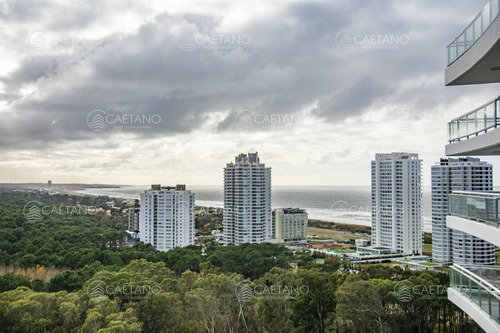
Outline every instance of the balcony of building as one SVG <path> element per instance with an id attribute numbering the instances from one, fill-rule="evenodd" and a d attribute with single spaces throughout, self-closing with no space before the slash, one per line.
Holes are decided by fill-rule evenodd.
<path id="1" fill-rule="evenodd" d="M 500 219 L 499 212 L 500 192 L 480 192 L 458 191 L 453 191 L 449 196 L 449 214 L 446 219 L 446 223 L 447 227 L 464 232 L 482 239 L 500 247 Z"/>
<path id="2" fill-rule="evenodd" d="M 445 85 L 457 85 L 500 82 L 500 0 L 489 0 L 480 12 L 463 32 L 452 42 L 447 46 L 447 67 L 445 71 Z"/>
<path id="3" fill-rule="evenodd" d="M 448 140 L 449 144 L 445 147 L 446 156 L 457 156 L 470 155 L 474 156 L 483 155 L 500 155 L 500 96 L 482 106 L 457 118 L 448 123 Z"/>
<path id="4" fill-rule="evenodd" d="M 465 312 L 487 332 L 500 332 L 500 267 L 488 266 L 466 266 L 452 265 L 450 272 L 450 286 L 448 289 L 448 299 Z"/>

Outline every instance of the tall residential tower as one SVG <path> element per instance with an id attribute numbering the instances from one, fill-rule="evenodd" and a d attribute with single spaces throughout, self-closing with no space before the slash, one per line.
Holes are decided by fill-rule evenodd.
<path id="1" fill-rule="evenodd" d="M 160 185 L 151 185 L 151 189 L 141 194 L 139 223 L 140 239 L 142 242 L 151 244 L 158 250 L 163 251 L 167 251 L 176 247 L 183 247 L 194 244 L 195 229 L 194 224 L 194 218 L 195 196 L 191 191 L 187 190 L 185 185 L 178 185 L 174 187 L 163 187 Z"/>
<path id="2" fill-rule="evenodd" d="M 267 167 L 259 160 L 258 153 L 241 154 L 235 157 L 235 162 L 228 163 L 224 171 L 224 213 L 223 218 L 224 240 L 224 245 L 238 245 L 246 243 L 259 243 L 270 242 L 271 238 L 271 168 Z"/>
<path id="3" fill-rule="evenodd" d="M 460 231 L 451 229 L 446 226 L 446 217 L 448 214 L 448 195 L 453 191 L 489 191 L 493 190 L 492 181 L 492 165 L 477 158 L 457 158 L 441 159 L 439 163 L 431 167 L 432 189 L 432 245 L 433 257 L 435 261 L 452 261 L 457 264 L 492 264 L 495 262 L 494 245 L 479 238 L 472 236 Z"/>
<path id="4" fill-rule="evenodd" d="M 395 252 L 413 254 L 422 254 L 422 248 L 423 228 L 421 210 L 422 191 L 421 182 L 421 167 L 422 161 L 418 158 L 418 154 L 400 153 L 392 153 L 390 154 L 376 154 L 375 160 L 371 161 L 372 193 L 372 245 L 376 247 L 386 247 Z"/>

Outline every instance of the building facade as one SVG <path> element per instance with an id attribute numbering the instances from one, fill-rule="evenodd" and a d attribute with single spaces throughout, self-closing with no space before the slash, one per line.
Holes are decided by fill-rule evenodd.
<path id="1" fill-rule="evenodd" d="M 133 207 L 128 209 L 129 217 L 128 230 L 132 232 L 139 232 L 140 211 L 140 208 L 137 207 Z"/>
<path id="2" fill-rule="evenodd" d="M 371 196 L 372 202 L 372 246 L 377 247 L 386 247 L 397 253 L 422 254 L 423 227 L 421 210 L 422 190 L 421 179 L 422 163 L 417 154 L 409 153 L 392 153 L 390 154 L 376 154 L 375 159 L 371 162 L 372 192 Z"/>
<path id="3" fill-rule="evenodd" d="M 183 247 L 194 244 L 195 229 L 194 220 L 195 195 L 191 191 L 187 190 L 185 185 L 179 185 L 172 187 L 163 187 L 160 185 L 152 185 L 150 189 L 141 194 L 139 220 L 140 238 L 142 242 L 151 244 L 157 249 L 161 251 L 167 251 L 177 247 Z"/>
<path id="4" fill-rule="evenodd" d="M 447 47 L 448 62 L 445 71 L 445 82 L 447 86 L 458 85 L 500 83 L 500 0 L 488 0 L 478 14 L 470 13 L 472 21 Z M 448 299 L 465 312 L 486 332 L 500 332 L 500 288 L 498 284 L 500 277 L 500 267 L 491 265 L 462 265 L 454 263 L 450 270 L 450 286 L 447 291 Z M 461 110 L 460 115 L 448 123 L 448 143 L 445 147 L 445 155 L 450 156 L 477 156 L 500 155 L 500 97 L 496 96 L 494 99 L 472 110 Z M 500 221 L 499 217 L 500 193 L 491 191 L 476 190 L 474 191 L 453 191 L 448 197 L 448 214 L 446 224 L 448 228 L 471 235 L 500 247 Z M 476 251 L 477 244 L 471 243 L 471 247 Z"/>
<path id="5" fill-rule="evenodd" d="M 451 229 L 446 226 L 446 217 L 448 213 L 448 196 L 453 191 L 493 191 L 492 176 L 492 165 L 477 158 L 465 158 L 457 158 L 441 159 L 439 163 L 431 167 L 432 198 L 432 218 L 433 260 L 443 262 L 452 261 L 458 264 L 491 264 L 495 263 L 494 245 L 483 240 L 460 231 Z"/>
<path id="6" fill-rule="evenodd" d="M 272 231 L 273 239 L 277 239 L 278 243 L 289 242 L 294 242 L 307 239 L 308 214 L 304 209 L 292 208 L 285 208 L 283 209 L 276 209 L 272 211 Z"/>
<path id="7" fill-rule="evenodd" d="M 246 243 L 262 243 L 271 241 L 271 168 L 260 162 L 257 151 L 256 153 L 241 154 L 235 157 L 234 163 L 228 163 L 224 169 L 224 206 L 223 221 L 224 245 L 238 245 Z"/>

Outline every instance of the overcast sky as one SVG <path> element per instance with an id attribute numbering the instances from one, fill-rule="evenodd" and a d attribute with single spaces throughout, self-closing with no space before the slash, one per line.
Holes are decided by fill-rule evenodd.
<path id="1" fill-rule="evenodd" d="M 370 181 L 370 162 L 375 154 L 395 151 L 416 152 L 424 161 L 424 185 L 430 185 L 430 166 L 443 157 L 447 136 L 447 122 L 499 96 L 499 84 L 455 87 L 444 87 L 445 48 L 476 16 L 486 1 L 415 0 L 411 1 L 206 1 L 20 1 L 0 1 L 0 182 L 45 182 L 50 179 L 55 183 L 81 182 L 85 183 L 222 185 L 224 166 L 240 153 L 258 151 L 262 162 L 272 167 L 273 185 L 368 185 Z M 494 164 L 495 185 L 500 185 L 500 157 L 485 157 Z"/>

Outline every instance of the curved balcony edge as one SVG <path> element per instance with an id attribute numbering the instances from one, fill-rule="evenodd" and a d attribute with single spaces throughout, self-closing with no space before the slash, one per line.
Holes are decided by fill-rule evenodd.
<path id="1" fill-rule="evenodd" d="M 487 332 L 497 333 L 500 332 L 500 325 L 494 320 L 490 317 L 488 313 L 484 312 L 481 308 L 465 295 L 464 295 L 453 287 L 449 287 L 447 290 L 449 300 L 465 312 L 483 329 Z"/>
<path id="2" fill-rule="evenodd" d="M 500 82 L 500 15 L 498 15 L 484 33 L 476 40 L 474 44 L 461 55 L 445 69 L 445 86 Z"/>
<path id="3" fill-rule="evenodd" d="M 497 246 L 500 246 L 500 228 L 495 227 L 482 222 L 480 222 L 462 217 L 450 215 L 446 216 L 446 226 L 449 228 L 461 231 L 476 237 L 480 238 Z"/>
<path id="4" fill-rule="evenodd" d="M 493 128 L 482 134 L 470 137 L 461 141 L 450 143 L 445 146 L 445 152 L 446 156 L 465 156 L 463 155 L 471 156 L 494 155 L 500 155 L 500 128 Z"/>

